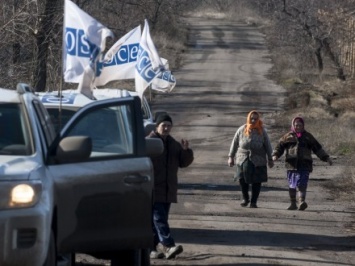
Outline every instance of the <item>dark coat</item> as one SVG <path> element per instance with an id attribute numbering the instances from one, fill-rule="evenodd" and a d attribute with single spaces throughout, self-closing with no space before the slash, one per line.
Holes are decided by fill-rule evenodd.
<path id="1" fill-rule="evenodd" d="M 165 140 L 165 142 L 162 138 L 164 145 L 164 152 L 159 156 L 151 158 L 154 168 L 154 202 L 177 203 L 178 176 L 177 175 L 179 166 L 181 169 L 188 166 L 194 161 L 193 152 L 191 149 L 184 150 L 181 144 L 169 135 Z M 156 138 L 160 138 L 159 133 L 153 132 L 147 137 Z"/>
<path id="2" fill-rule="evenodd" d="M 303 170 L 307 171 L 312 172 L 313 168 L 312 152 L 319 158 L 323 161 L 328 161 L 329 156 L 323 149 L 319 142 L 315 138 L 312 134 L 306 131 L 303 132 L 301 137 L 297 139 L 297 135 L 292 131 L 290 131 L 283 136 L 279 141 L 273 152 L 273 156 L 281 157 L 285 151 L 285 163 L 286 169 L 291 170 Z"/>

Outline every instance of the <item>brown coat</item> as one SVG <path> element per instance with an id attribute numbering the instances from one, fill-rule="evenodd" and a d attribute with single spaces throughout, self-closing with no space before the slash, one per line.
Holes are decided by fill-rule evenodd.
<path id="1" fill-rule="evenodd" d="M 163 139 L 164 147 L 164 152 L 159 156 L 151 158 L 154 168 L 154 202 L 174 203 L 178 202 L 177 201 L 178 177 L 177 175 L 179 166 L 181 168 L 187 167 L 194 161 L 193 152 L 191 149 L 183 150 L 182 145 L 169 135 L 164 142 Z M 153 132 L 147 137 L 156 138 L 160 138 L 159 133 Z"/>
<path id="2" fill-rule="evenodd" d="M 279 141 L 273 152 L 273 156 L 281 157 L 285 152 L 285 163 L 286 169 L 291 170 L 303 170 L 307 171 L 312 172 L 313 168 L 312 163 L 313 163 L 312 156 L 312 152 L 319 158 L 323 161 L 327 161 L 329 155 L 324 151 L 322 147 L 312 134 L 306 131 L 303 132 L 301 137 L 297 138 L 296 134 L 294 132 L 290 131 L 283 136 Z"/>

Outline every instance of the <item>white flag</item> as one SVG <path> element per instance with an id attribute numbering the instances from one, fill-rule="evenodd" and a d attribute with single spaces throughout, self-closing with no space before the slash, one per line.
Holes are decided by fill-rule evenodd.
<path id="1" fill-rule="evenodd" d="M 77 92 L 81 93 L 88 97 L 89 99 L 93 99 L 94 97 L 93 92 L 94 88 L 94 84 L 93 82 L 95 79 L 95 72 L 91 65 L 89 65 L 85 67 L 84 72 L 78 85 Z"/>
<path id="2" fill-rule="evenodd" d="M 146 19 L 140 42 L 135 72 L 135 84 L 136 90 L 142 99 L 145 90 L 152 82 L 161 72 L 164 68 L 163 64 L 160 58 L 153 42 L 150 35 L 149 26 Z"/>
<path id="3" fill-rule="evenodd" d="M 151 87 L 154 91 L 155 90 L 163 92 L 171 92 L 175 86 L 176 84 L 176 80 L 171 71 L 169 71 L 169 67 L 168 60 L 164 58 L 161 58 L 162 64 L 163 62 L 164 69 L 153 81 L 151 85 Z"/>
<path id="4" fill-rule="evenodd" d="M 86 67 L 91 63 L 96 65 L 97 59 L 105 49 L 106 37 L 113 37 L 113 33 L 111 31 L 96 20 L 79 8 L 76 4 L 69 0 L 65 0 L 63 36 L 63 67 L 64 81 L 69 82 L 78 83 L 82 81 L 82 76 Z M 99 72 L 99 69 L 95 69 L 95 72 Z"/>
<path id="5" fill-rule="evenodd" d="M 162 57 L 160 59 L 162 63 L 165 70 L 169 70 L 169 65 L 168 60 Z"/>
<path id="6" fill-rule="evenodd" d="M 155 90 L 163 92 L 171 92 L 175 86 L 176 84 L 176 80 L 171 71 L 167 70 L 165 70 L 161 72 L 160 73 L 153 81 L 151 87 L 154 91 Z"/>
<path id="7" fill-rule="evenodd" d="M 103 66 L 101 74 L 95 80 L 95 85 L 100 86 L 104 85 L 110 81 L 114 80 L 131 79 L 135 79 L 135 67 L 137 60 L 140 38 L 141 40 L 141 26 L 138 26 L 129 32 L 117 41 L 105 54 Z"/>

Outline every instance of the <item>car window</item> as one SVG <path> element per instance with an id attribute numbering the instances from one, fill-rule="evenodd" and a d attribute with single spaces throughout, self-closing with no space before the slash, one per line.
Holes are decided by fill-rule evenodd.
<path id="1" fill-rule="evenodd" d="M 38 117 L 41 127 L 42 131 L 45 137 L 46 145 L 48 148 L 54 139 L 55 135 L 56 132 L 54 132 L 53 128 L 53 123 L 48 112 L 47 111 L 41 103 L 41 102 L 37 100 L 33 100 L 33 105 L 34 109 L 37 114 L 37 119 Z"/>
<path id="2" fill-rule="evenodd" d="M 142 111 L 143 119 L 150 119 L 150 112 L 149 105 L 145 98 L 144 98 L 142 102 Z"/>
<path id="3" fill-rule="evenodd" d="M 28 123 L 25 118 L 24 113 L 19 104 L 11 103 L 9 104 L 0 104 L 0 155 L 29 155 L 33 153 L 32 145 L 30 136 Z"/>
<path id="4" fill-rule="evenodd" d="M 59 110 L 59 108 L 47 108 L 47 110 L 51 118 L 55 128 L 56 133 L 58 133 L 63 127 L 70 119 L 75 113 L 77 111 L 72 110 L 64 109 Z"/>
<path id="5" fill-rule="evenodd" d="M 70 130 L 67 135 L 70 136 L 87 136 L 91 137 L 93 147 L 91 157 L 98 157 L 114 155 L 124 155 L 133 154 L 134 149 L 133 144 L 133 128 L 132 123 L 133 119 L 132 115 L 131 106 L 127 105 L 123 105 L 121 106 L 103 107 L 94 110 L 84 116 L 78 121 L 75 124 Z"/>

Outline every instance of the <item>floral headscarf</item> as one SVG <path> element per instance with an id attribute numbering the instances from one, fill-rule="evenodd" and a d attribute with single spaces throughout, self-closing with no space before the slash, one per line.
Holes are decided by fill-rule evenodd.
<path id="1" fill-rule="evenodd" d="M 252 129 L 256 129 L 258 131 L 259 135 L 262 135 L 262 130 L 263 124 L 260 118 L 260 114 L 257 111 L 253 110 L 251 111 L 250 111 L 247 117 L 247 121 L 246 126 L 244 130 L 244 134 L 247 136 L 249 136 L 251 132 Z M 251 122 L 251 115 L 253 114 L 257 114 L 259 118 L 258 119 L 253 125 Z"/>
<path id="2" fill-rule="evenodd" d="M 304 120 L 303 118 L 298 116 L 298 117 L 293 118 L 291 125 L 291 131 L 293 131 L 297 136 L 299 138 L 301 137 L 303 132 L 296 132 L 294 125 L 297 120 L 303 124 L 304 127 Z"/>

